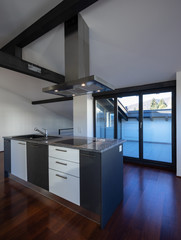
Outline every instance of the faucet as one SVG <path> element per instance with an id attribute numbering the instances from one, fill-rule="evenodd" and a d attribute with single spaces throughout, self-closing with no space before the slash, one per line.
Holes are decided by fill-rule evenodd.
<path id="1" fill-rule="evenodd" d="M 46 131 L 44 132 L 35 127 L 34 130 L 35 131 L 36 131 L 43 135 L 43 137 L 44 135 L 47 140 L 48 137 L 48 130 L 43 128 L 42 129 Z"/>

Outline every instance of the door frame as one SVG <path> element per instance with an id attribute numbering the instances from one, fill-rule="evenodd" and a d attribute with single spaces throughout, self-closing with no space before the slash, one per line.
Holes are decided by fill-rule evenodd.
<path id="1" fill-rule="evenodd" d="M 94 113 L 93 111 L 94 117 L 94 137 L 96 137 L 96 100 L 101 99 L 114 98 L 114 138 L 117 139 L 117 123 L 118 116 L 117 112 L 118 108 L 117 103 L 117 98 L 120 97 L 126 97 L 135 95 L 139 96 L 139 160 L 138 158 L 128 157 L 123 157 L 124 162 L 130 162 L 139 164 L 152 166 L 170 169 L 171 170 L 176 171 L 176 81 L 170 81 L 168 82 L 151 84 L 133 87 L 132 88 L 128 88 L 118 89 L 111 91 L 111 94 L 105 93 L 106 94 L 101 93 L 100 95 L 98 94 L 94 94 Z M 143 159 L 143 129 L 141 125 L 142 125 L 143 121 L 143 95 L 146 94 L 159 93 L 161 92 L 172 92 L 172 163 L 161 162 L 159 161 L 149 160 Z"/>

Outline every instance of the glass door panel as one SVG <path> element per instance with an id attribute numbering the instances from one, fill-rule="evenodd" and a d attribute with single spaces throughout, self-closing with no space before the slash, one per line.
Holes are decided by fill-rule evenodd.
<path id="1" fill-rule="evenodd" d="M 109 138 L 113 139 L 114 137 L 114 98 L 109 98 L 111 99 L 102 99 L 96 100 L 96 137 L 99 138 Z"/>
<path id="2" fill-rule="evenodd" d="M 127 141 L 124 143 L 123 152 L 123 156 L 137 158 L 139 158 L 139 96 L 129 96 L 125 97 L 122 97 L 118 98 L 117 102 L 118 110 L 118 121 L 117 128 L 118 132 L 117 133 L 118 139 L 123 139 Z"/>
<path id="3" fill-rule="evenodd" d="M 143 159 L 148 160 L 152 160 L 161 162 L 172 163 L 172 92 L 164 92 L 162 93 L 144 94 L 143 97 Z"/>

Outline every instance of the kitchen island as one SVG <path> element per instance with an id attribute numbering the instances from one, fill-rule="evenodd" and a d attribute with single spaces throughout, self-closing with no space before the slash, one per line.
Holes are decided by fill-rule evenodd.
<path id="1" fill-rule="evenodd" d="M 58 137 L 50 136 L 46 138 L 39 135 L 26 135 L 22 136 L 4 137 L 4 159 L 5 177 L 9 177 L 15 180 L 21 180 L 22 183 L 31 188 L 40 192 L 44 195 L 64 204 L 73 210 L 95 220 L 94 216 L 98 216 L 97 220 L 103 229 L 104 227 L 123 198 L 123 166 L 122 147 L 124 141 L 120 140 L 104 139 L 77 137 Z"/>

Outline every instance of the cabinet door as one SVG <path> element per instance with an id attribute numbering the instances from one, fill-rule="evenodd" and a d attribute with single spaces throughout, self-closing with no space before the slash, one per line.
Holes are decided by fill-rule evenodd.
<path id="1" fill-rule="evenodd" d="M 49 189 L 48 174 L 48 146 L 46 145 L 31 143 L 27 143 L 27 159 L 28 177 L 28 181 L 34 184 L 47 190 Z"/>
<path id="2" fill-rule="evenodd" d="M 5 139 L 4 142 L 4 169 L 5 177 L 8 177 L 9 173 L 11 173 L 11 140 L 9 139 Z"/>
<path id="3" fill-rule="evenodd" d="M 26 142 L 23 141 L 11 140 L 11 173 L 16 176 L 26 181 L 27 181 L 27 161 L 26 146 Z"/>
<path id="4" fill-rule="evenodd" d="M 85 151 L 80 151 L 80 205 L 88 210 L 93 212 L 97 214 L 100 214 L 101 200 L 101 155 L 98 153 L 91 152 Z"/>

